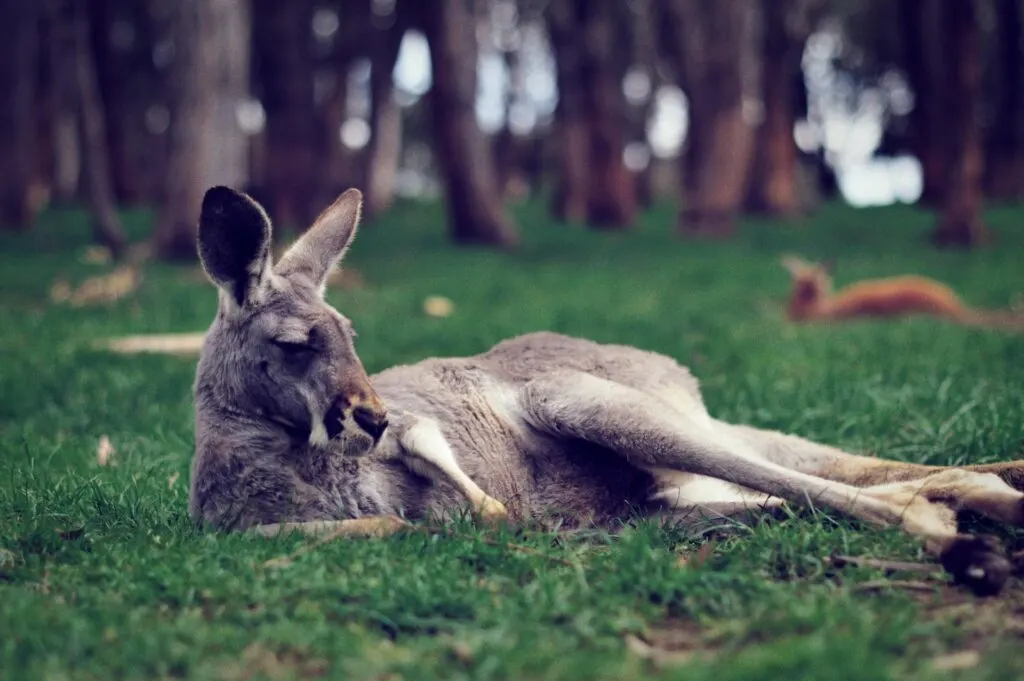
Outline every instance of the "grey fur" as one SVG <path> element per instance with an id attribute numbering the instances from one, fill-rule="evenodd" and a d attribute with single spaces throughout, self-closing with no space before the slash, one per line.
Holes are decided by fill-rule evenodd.
<path id="1" fill-rule="evenodd" d="M 196 441 L 190 508 L 195 518 L 229 530 L 287 522 L 307 523 L 397 514 L 413 519 L 454 512 L 468 501 L 516 520 L 551 517 L 572 524 L 612 525 L 632 512 L 670 514 L 760 512 L 781 502 L 822 503 L 878 525 L 899 525 L 926 538 L 928 547 L 944 557 L 956 548 L 964 575 L 976 574 L 983 551 L 972 544 L 965 563 L 953 509 L 972 508 L 995 518 L 1020 524 L 1024 519 L 1024 496 L 988 473 L 905 464 L 857 456 L 794 436 L 724 423 L 707 414 L 696 379 L 672 358 L 626 346 L 601 344 L 551 333 L 534 333 L 504 341 L 483 354 L 465 358 L 429 359 L 367 377 L 353 347 L 351 324 L 323 300 L 323 280 L 351 242 L 358 222 L 360 196 L 354 189 L 344 194 L 274 268 L 269 260 L 270 224 L 254 201 L 219 187 L 207 195 L 199 231 L 204 267 L 224 292 L 201 354 L 195 383 Z M 354 416 L 358 411 L 390 426 L 375 443 Z M 310 352 L 292 356 L 275 345 L 274 340 L 312 345 Z M 1009 464 L 994 473 L 1014 480 L 1020 466 Z"/>

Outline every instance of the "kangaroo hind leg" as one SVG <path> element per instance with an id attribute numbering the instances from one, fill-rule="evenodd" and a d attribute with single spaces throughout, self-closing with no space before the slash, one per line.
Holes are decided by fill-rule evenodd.
<path id="1" fill-rule="evenodd" d="M 956 578 L 985 593 L 1000 589 L 1009 573 L 1009 563 L 994 547 L 973 537 L 958 534 L 954 509 L 919 495 L 906 498 L 886 490 L 868 490 L 804 473 L 769 461 L 747 443 L 714 426 L 708 419 L 691 417 L 670 407 L 663 401 L 644 392 L 580 372 L 558 372 L 527 382 L 520 394 L 523 412 L 530 425 L 555 437 L 577 438 L 593 442 L 622 455 L 636 466 L 653 471 L 668 469 L 709 476 L 797 504 L 817 503 L 831 507 L 877 526 L 897 526 L 923 538 L 927 549 L 940 557 Z"/>

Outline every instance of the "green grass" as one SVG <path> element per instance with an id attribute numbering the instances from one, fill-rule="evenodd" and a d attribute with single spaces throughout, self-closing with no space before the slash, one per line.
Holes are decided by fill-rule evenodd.
<path id="1" fill-rule="evenodd" d="M 77 282 L 102 269 L 78 261 L 90 239 L 81 214 L 53 211 L 30 234 L 0 237 L 0 679 L 125 677 L 415 679 L 821 679 L 938 678 L 932 659 L 963 648 L 983 651 L 981 665 L 949 675 L 969 679 L 1022 678 L 1024 663 L 1017 650 L 1024 627 L 1024 589 L 1017 579 L 998 600 L 978 601 L 935 578 L 933 592 L 870 586 L 884 575 L 868 568 L 833 570 L 824 559 L 834 552 L 902 559 L 923 559 L 919 544 L 895 532 L 876 532 L 820 511 L 713 536 L 710 551 L 693 558 L 705 539 L 640 521 L 615 535 L 476 529 L 470 524 L 378 540 L 338 541 L 306 552 L 282 568 L 263 564 L 305 545 L 299 537 L 265 541 L 198 531 L 186 513 L 191 450 L 191 361 L 164 357 L 118 357 L 89 349 L 93 339 L 120 333 L 200 330 L 212 319 L 216 296 L 183 269 L 153 267 L 139 293 L 110 307 L 78 309 L 48 303 L 48 288 L 58 277 Z M 894 458 L 944 464 L 1024 458 L 1024 339 L 921 320 L 796 328 L 784 324 L 779 309 L 789 281 L 775 259 L 783 252 L 839 257 L 838 282 L 912 271 L 943 279 L 978 306 L 1006 306 L 1024 287 L 1024 210 L 993 210 L 989 216 L 1000 245 L 973 254 L 934 252 L 924 242 L 931 217 L 909 208 L 858 211 L 830 206 L 801 226 L 749 222 L 732 243 L 708 243 L 676 239 L 667 206 L 652 212 L 632 235 L 598 234 L 548 221 L 540 204 L 518 209 L 525 245 L 514 255 L 455 249 L 444 243 L 441 206 L 400 206 L 385 221 L 365 226 L 349 261 L 368 280 L 364 289 L 330 292 L 330 299 L 356 323 L 361 357 L 371 371 L 427 356 L 475 353 L 510 335 L 544 328 L 666 352 L 687 363 L 701 379 L 712 413 Z M 627 636 L 640 636 L 660 650 L 692 651 L 695 657 L 678 667 L 627 652 Z M 420 311 L 425 295 L 451 297 L 455 315 L 435 320 Z M 94 453 L 103 434 L 115 444 L 117 466 L 100 467 Z M 145 233 L 145 214 L 127 216 L 134 234 Z M 1012 548 L 1023 536 L 999 530 Z"/>

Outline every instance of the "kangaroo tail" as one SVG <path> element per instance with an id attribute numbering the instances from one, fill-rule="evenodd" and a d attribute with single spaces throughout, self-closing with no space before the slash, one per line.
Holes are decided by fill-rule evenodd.
<path id="1" fill-rule="evenodd" d="M 1020 333 L 1024 333 L 1024 311 L 1010 310 L 981 310 L 967 309 L 959 316 L 958 321 L 969 326 L 992 328 Z"/>

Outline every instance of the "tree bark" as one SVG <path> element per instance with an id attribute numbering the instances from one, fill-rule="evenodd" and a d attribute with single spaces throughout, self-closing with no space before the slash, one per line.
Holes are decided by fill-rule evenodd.
<path id="1" fill-rule="evenodd" d="M 421 3 L 422 24 L 429 43 L 432 66 L 433 84 L 429 95 L 434 136 L 435 156 L 443 174 L 450 232 L 456 243 L 512 247 L 519 241 L 516 229 L 501 204 L 488 142 L 477 124 L 475 113 L 477 58 L 475 3 L 471 0 L 434 0 Z"/>
<path id="2" fill-rule="evenodd" d="M 923 187 L 920 202 L 926 205 L 939 205 L 945 193 L 946 173 L 946 158 L 942 117 L 942 97 L 937 79 L 947 71 L 939 66 L 930 28 L 936 18 L 936 12 L 946 11 L 933 0 L 899 0 L 899 22 L 902 35 L 904 69 L 914 97 L 914 104 L 909 116 L 912 133 L 912 147 L 922 168 Z"/>
<path id="3" fill-rule="evenodd" d="M 941 26 L 943 44 L 947 46 L 950 67 L 944 94 L 944 110 L 948 113 L 942 134 L 949 139 L 948 169 L 945 184 L 946 192 L 932 240 L 938 245 L 967 248 L 988 242 L 990 237 L 981 215 L 983 192 L 982 184 L 983 162 L 982 138 L 979 117 L 979 105 L 981 98 L 981 45 L 976 2 L 953 2 L 944 4 Z"/>
<path id="4" fill-rule="evenodd" d="M 80 136 L 78 123 L 75 66 L 72 55 L 74 48 L 74 26 L 67 13 L 62 12 L 63 0 L 50 0 L 44 4 L 44 17 L 42 39 L 44 49 L 41 56 L 46 62 L 43 80 L 41 115 L 46 128 L 40 149 L 42 175 L 50 185 L 51 199 L 55 204 L 66 205 L 74 202 L 77 196 L 81 172 Z"/>
<path id="5" fill-rule="evenodd" d="M 555 113 L 555 132 L 557 139 L 557 184 L 552 208 L 556 217 L 562 222 L 582 222 L 587 216 L 589 151 L 588 132 L 585 113 L 586 97 L 582 76 L 584 52 L 578 33 L 579 19 L 576 12 L 578 6 L 574 0 L 552 0 L 548 12 L 548 32 L 555 59 L 558 100 Z"/>
<path id="6" fill-rule="evenodd" d="M 634 173 L 635 181 L 636 203 L 639 208 L 646 209 L 651 207 L 655 198 L 654 168 L 656 163 L 647 134 L 648 126 L 652 118 L 656 101 L 655 94 L 663 83 L 659 74 L 656 42 L 652 22 L 653 5 L 649 0 L 635 0 L 631 6 L 631 20 L 629 28 L 632 38 L 629 58 L 633 67 L 642 69 L 648 78 L 650 88 L 646 99 L 637 104 L 626 101 L 629 143 L 642 144 L 648 153 L 648 161 L 645 167 Z"/>
<path id="7" fill-rule="evenodd" d="M 755 134 L 755 148 L 746 200 L 746 211 L 772 216 L 791 218 L 801 214 L 798 186 L 798 154 L 793 135 L 796 118 L 796 99 L 798 95 L 794 74 L 799 73 L 804 46 L 816 22 L 817 4 L 816 0 L 761 0 L 763 31 L 761 42 L 761 98 L 763 118 Z"/>
<path id="8" fill-rule="evenodd" d="M 1022 79 L 1022 65 L 1024 61 L 1024 25 L 1021 0 L 996 0 L 997 19 L 995 24 L 996 40 L 996 113 L 987 144 L 985 179 L 986 192 L 989 197 L 1000 200 L 1018 200 L 1024 197 L 1024 83 Z"/>
<path id="9" fill-rule="evenodd" d="M 34 220 L 38 208 L 33 196 L 36 179 L 36 133 L 34 111 L 37 90 L 39 20 L 38 3 L 29 1 L 0 2 L 0 91 L 5 92 L 5 100 L 0 109 L 0 226 L 16 229 L 28 228 Z"/>
<path id="10" fill-rule="evenodd" d="M 744 197 L 753 147 L 753 131 L 743 103 L 756 91 L 758 75 L 757 59 L 753 53 L 754 7 L 749 0 L 672 0 L 663 5 L 683 48 L 676 53 L 683 58 L 675 64 L 688 100 L 690 125 L 683 157 L 684 198 L 679 220 L 679 233 L 700 233 L 715 236 L 728 236 L 732 231 Z"/>
<path id="11" fill-rule="evenodd" d="M 254 0 L 253 26 L 261 101 L 266 113 L 266 160 L 264 194 L 270 214 L 280 225 L 302 230 L 310 225 L 318 209 L 314 202 L 317 192 L 318 131 L 322 128 L 318 122 L 314 99 L 314 62 L 311 50 L 311 25 L 314 8 L 313 0 Z"/>
<path id="12" fill-rule="evenodd" d="M 117 202 L 112 181 L 104 103 L 99 88 L 87 9 L 82 2 L 62 0 L 60 13 L 70 17 L 72 22 L 72 41 L 65 53 L 74 62 L 66 67 L 74 72 L 74 78 L 88 204 L 91 212 L 94 236 L 97 242 L 107 248 L 116 262 L 124 256 L 127 242 L 117 210 Z"/>
<path id="13" fill-rule="evenodd" d="M 378 214 L 388 209 L 394 201 L 402 146 L 402 112 L 394 96 L 393 74 L 406 25 L 397 21 L 377 34 L 371 46 L 371 110 L 370 119 L 371 135 L 367 152 L 365 187 L 365 209 L 368 215 Z"/>
<path id="14" fill-rule="evenodd" d="M 628 66 L 628 53 L 624 50 L 620 16 L 615 15 L 616 3 L 575 0 L 581 5 L 584 57 L 582 73 L 585 113 L 587 120 L 589 152 L 589 180 L 587 184 L 587 223 L 601 229 L 625 229 L 632 226 L 636 210 L 636 188 L 634 176 L 623 163 L 624 133 L 628 123 L 626 116 L 622 82 Z"/>
<path id="15" fill-rule="evenodd" d="M 195 232 L 202 195 L 211 184 L 244 185 L 247 174 L 246 140 L 233 115 L 249 71 L 247 44 L 249 39 L 248 0 L 178 0 L 175 5 L 171 31 L 175 46 L 175 55 L 168 84 L 171 115 L 164 195 L 151 245 L 156 255 L 165 259 L 192 259 L 196 257 Z"/>

